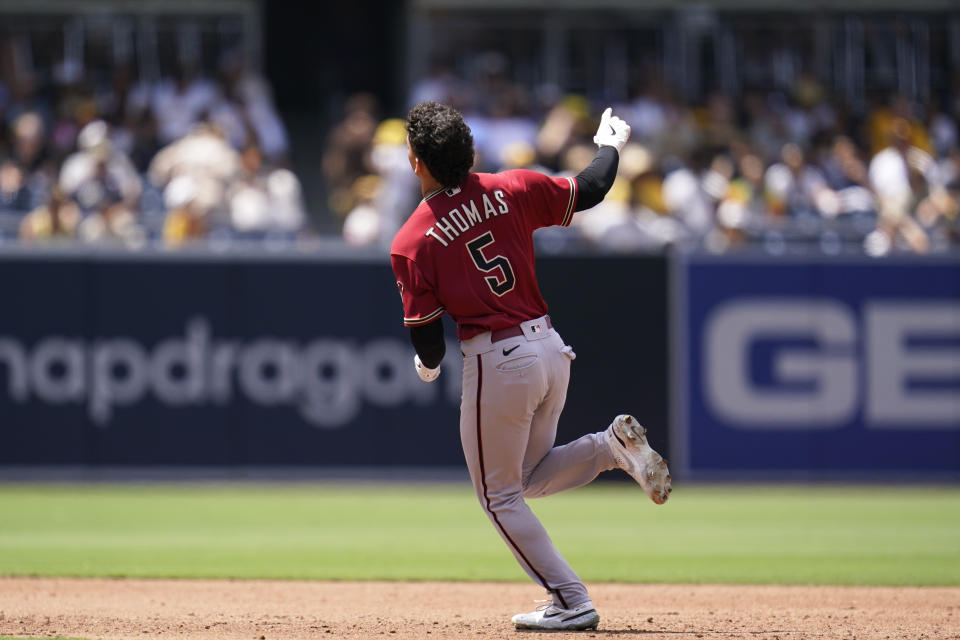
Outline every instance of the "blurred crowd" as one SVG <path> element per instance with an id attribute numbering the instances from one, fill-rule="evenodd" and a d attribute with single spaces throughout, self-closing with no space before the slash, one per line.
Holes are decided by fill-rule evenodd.
<path id="1" fill-rule="evenodd" d="M 216 72 L 209 77 L 188 65 L 180 65 L 171 76 L 148 81 L 136 77 L 125 65 L 95 73 L 67 63 L 43 76 L 18 61 L 17 51 L 2 51 L 0 70 L 0 240 L 16 238 L 26 244 L 72 241 L 137 248 L 148 245 L 176 247 L 199 241 L 253 237 L 294 238 L 306 223 L 299 180 L 288 167 L 289 139 L 264 78 L 247 70 L 240 55 L 224 54 Z"/>
<path id="2" fill-rule="evenodd" d="M 628 101 L 613 104 L 615 112 L 632 125 L 632 140 L 622 152 L 618 178 L 607 199 L 588 214 L 574 217 L 574 234 L 543 234 L 542 241 L 559 249 L 577 243 L 618 251 L 655 250 L 674 245 L 719 252 L 753 245 L 778 254 L 800 247 L 834 254 L 850 250 L 880 256 L 896 250 L 920 253 L 943 251 L 960 244 L 960 147 L 958 143 L 959 97 L 951 104 L 918 104 L 898 95 L 871 96 L 872 103 L 858 115 L 830 96 L 817 81 L 804 75 L 791 92 L 751 92 L 737 98 L 715 92 L 697 105 L 679 99 L 666 83 L 651 79 Z M 494 56 L 482 75 L 467 82 L 442 67 L 411 90 L 410 103 L 434 99 L 458 106 L 473 131 L 477 154 L 475 170 L 492 172 L 521 166 L 556 175 L 573 175 L 590 163 L 595 151 L 592 139 L 604 101 L 524 87 L 508 79 L 505 61 Z M 329 208 L 342 219 L 344 236 L 351 244 L 386 244 L 420 198 L 407 162 L 402 119 L 380 120 L 374 99 L 360 94 L 347 103 L 345 117 L 329 137 L 324 166 L 330 196 Z"/>
<path id="3" fill-rule="evenodd" d="M 587 215 L 575 216 L 573 233 L 541 232 L 537 241 L 557 250 L 582 245 L 617 251 L 658 250 L 668 246 L 689 246 L 716 252 L 757 245 L 774 254 L 810 246 L 827 253 L 854 251 L 880 256 L 893 251 L 938 252 L 960 246 L 960 141 L 960 81 L 951 101 L 918 103 L 897 95 L 870 95 L 868 107 L 854 112 L 810 76 L 802 76 L 791 91 L 749 92 L 736 97 L 715 92 L 698 102 L 680 99 L 667 83 L 650 76 L 630 99 L 612 103 L 616 113 L 632 125 L 632 139 L 621 155 L 618 179 L 605 200 Z M 41 75 L 23 64 L 7 42 L 0 53 L 0 242 L 14 238 L 25 244 L 71 241 L 134 247 L 252 239 L 285 242 L 301 237 L 307 222 L 300 181 L 289 167 L 290 141 L 264 78 L 248 69 L 239 55 L 223 53 L 214 74 L 181 63 L 170 76 L 148 81 L 123 65 L 95 72 L 66 64 Z M 467 81 L 442 66 L 411 89 L 409 103 L 438 99 L 461 109 L 475 137 L 478 172 L 524 167 L 555 175 L 572 175 L 583 169 L 595 155 L 592 137 L 605 100 L 512 82 L 506 58 L 481 54 L 478 75 Z M 408 164 L 403 114 L 385 119 L 374 96 L 360 93 L 345 101 L 341 119 L 328 133 L 321 163 L 326 201 L 315 206 L 335 217 L 348 244 L 386 246 L 419 200 L 418 184 Z"/>

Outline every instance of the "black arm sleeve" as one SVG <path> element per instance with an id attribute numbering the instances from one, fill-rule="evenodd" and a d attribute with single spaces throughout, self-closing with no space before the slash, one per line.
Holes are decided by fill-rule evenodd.
<path id="1" fill-rule="evenodd" d="M 619 160 L 618 151 L 612 146 L 601 146 L 591 164 L 576 176 L 578 193 L 575 211 L 581 211 L 591 208 L 601 202 L 613 184 L 616 176 Z"/>
<path id="2" fill-rule="evenodd" d="M 446 347 L 442 322 L 440 318 L 424 326 L 410 327 L 410 338 L 415 350 L 424 366 L 432 369 L 439 366 L 445 354 Z"/>

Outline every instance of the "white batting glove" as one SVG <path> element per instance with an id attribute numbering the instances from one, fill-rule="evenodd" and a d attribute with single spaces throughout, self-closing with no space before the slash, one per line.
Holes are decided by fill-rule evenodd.
<path id="1" fill-rule="evenodd" d="M 439 366 L 435 368 L 427 368 L 421 361 L 418 354 L 415 354 L 414 361 L 414 367 L 421 380 L 425 382 L 431 382 L 437 379 L 441 370 Z"/>
<path id="2" fill-rule="evenodd" d="M 608 107 L 602 114 L 600 124 L 597 133 L 592 140 L 599 146 L 610 146 L 616 148 L 619 154 L 629 138 L 631 131 L 630 126 L 620 118 L 612 115 L 612 108 Z"/>

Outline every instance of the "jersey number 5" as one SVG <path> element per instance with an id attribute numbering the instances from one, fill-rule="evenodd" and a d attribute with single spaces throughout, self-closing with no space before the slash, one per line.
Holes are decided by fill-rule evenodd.
<path id="1" fill-rule="evenodd" d="M 516 279 L 511 264 L 505 256 L 497 255 L 489 259 L 484 255 L 482 250 L 494 242 L 493 233 L 489 231 L 466 243 L 467 250 L 477 269 L 484 273 L 490 273 L 499 269 L 501 273 L 487 276 L 484 279 L 493 293 L 499 297 L 509 292 L 515 287 Z"/>

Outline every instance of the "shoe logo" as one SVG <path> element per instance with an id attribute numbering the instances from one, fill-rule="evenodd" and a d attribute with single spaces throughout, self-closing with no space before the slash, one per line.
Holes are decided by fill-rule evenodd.
<path id="1" fill-rule="evenodd" d="M 580 617 L 596 613 L 595 609 L 590 609 L 590 610 L 583 612 L 575 614 L 567 618 L 564 618 L 563 622 L 568 622 Z"/>
<path id="2" fill-rule="evenodd" d="M 510 355 L 511 353 L 517 349 L 521 345 L 515 345 L 515 346 L 509 349 L 504 348 L 503 353 L 503 355 L 506 356 Z"/>

